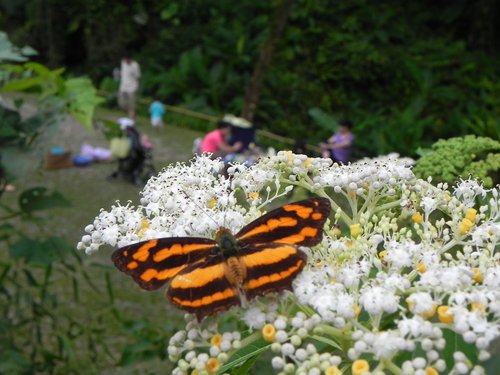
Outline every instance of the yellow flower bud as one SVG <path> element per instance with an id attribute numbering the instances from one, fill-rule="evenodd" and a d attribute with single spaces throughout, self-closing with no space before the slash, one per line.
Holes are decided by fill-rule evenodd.
<path id="1" fill-rule="evenodd" d="M 482 273 L 480 269 L 478 268 L 473 268 L 472 270 L 473 274 L 472 279 L 478 283 L 482 283 L 484 278 Z"/>
<path id="2" fill-rule="evenodd" d="M 274 342 L 276 333 L 276 331 L 275 327 L 271 324 L 266 324 L 262 329 L 262 334 L 265 341 L 270 342 Z"/>
<path id="3" fill-rule="evenodd" d="M 431 367 L 427 367 L 425 370 L 426 375 L 439 375 L 439 373 L 435 368 Z"/>
<path id="4" fill-rule="evenodd" d="M 369 365 L 368 361 L 361 359 L 357 359 L 359 360 L 355 360 L 352 365 L 352 375 L 361 375 L 365 373 L 369 372 Z"/>
<path id="5" fill-rule="evenodd" d="M 342 375 L 342 371 L 336 366 L 329 366 L 325 371 L 325 375 Z"/>
<path id="6" fill-rule="evenodd" d="M 379 259 L 384 260 L 388 253 L 388 251 L 387 250 L 383 250 L 379 252 L 378 255 Z"/>
<path id="7" fill-rule="evenodd" d="M 463 235 L 469 232 L 473 225 L 473 222 L 466 218 L 465 218 L 459 223 L 458 228 L 458 230 L 460 235 Z"/>
<path id="8" fill-rule="evenodd" d="M 423 217 L 418 211 L 411 216 L 412 221 L 417 224 L 418 224 L 422 223 L 423 219 Z"/>
<path id="9" fill-rule="evenodd" d="M 257 192 L 250 192 L 248 195 L 248 199 L 250 200 L 254 200 L 259 198 L 259 193 Z"/>
<path id="10" fill-rule="evenodd" d="M 199 375 L 199 371 L 196 369 L 194 369 L 191 373 L 191 375 Z"/>
<path id="11" fill-rule="evenodd" d="M 407 304 L 410 311 L 413 311 L 414 305 L 415 305 L 413 301 L 408 299 L 405 300 Z"/>
<path id="12" fill-rule="evenodd" d="M 363 231 L 360 224 L 358 223 L 356 224 L 350 225 L 350 229 L 351 237 L 356 238 L 360 236 L 363 232 Z"/>
<path id="13" fill-rule="evenodd" d="M 312 166 L 312 162 L 310 158 L 307 158 L 303 163 L 304 167 L 308 168 Z"/>
<path id="14" fill-rule="evenodd" d="M 477 214 L 477 210 L 473 208 L 469 208 L 466 210 L 465 217 L 465 218 L 472 222 L 473 223 L 475 222 Z"/>
<path id="15" fill-rule="evenodd" d="M 211 197 L 209 201 L 207 203 L 207 207 L 210 208 L 210 209 L 215 207 L 217 203 L 217 201 L 215 197 Z"/>
<path id="16" fill-rule="evenodd" d="M 417 271 L 421 273 L 425 273 L 427 270 L 427 269 L 424 263 L 422 262 L 418 262 L 416 266 Z"/>
<path id="17" fill-rule="evenodd" d="M 429 310 L 424 311 L 422 314 L 423 317 L 428 319 L 433 317 L 436 312 L 437 306 L 438 305 L 433 305 L 433 307 Z"/>
<path id="18" fill-rule="evenodd" d="M 145 218 L 144 217 L 141 221 L 141 227 L 138 232 L 139 237 L 141 237 L 145 235 L 145 233 L 149 227 L 149 221 Z"/>
<path id="19" fill-rule="evenodd" d="M 479 311 L 477 312 L 484 313 L 486 310 L 486 306 L 483 304 L 478 302 L 474 302 L 472 303 L 471 304 L 471 311 L 474 312 Z"/>
<path id="20" fill-rule="evenodd" d="M 341 233 L 341 231 L 339 227 L 335 226 L 336 227 L 333 227 L 330 231 L 331 236 L 335 238 L 340 237 Z"/>
<path id="21" fill-rule="evenodd" d="M 206 370 L 210 373 L 214 373 L 218 371 L 220 367 L 220 365 L 219 361 L 215 358 L 209 358 L 206 365 Z"/>
<path id="22" fill-rule="evenodd" d="M 353 304 L 353 308 L 355 316 L 357 317 L 359 316 L 361 312 L 361 308 L 356 304 Z"/>
<path id="23" fill-rule="evenodd" d="M 454 319 L 454 318 L 453 314 L 449 310 L 449 306 L 445 305 L 440 305 L 437 310 L 438 314 L 438 318 L 440 322 L 447 324 L 449 324 L 453 323 Z"/>
<path id="24" fill-rule="evenodd" d="M 221 344 L 222 340 L 222 336 L 220 334 L 216 334 L 211 338 L 210 342 L 212 346 L 217 346 L 217 347 Z"/>

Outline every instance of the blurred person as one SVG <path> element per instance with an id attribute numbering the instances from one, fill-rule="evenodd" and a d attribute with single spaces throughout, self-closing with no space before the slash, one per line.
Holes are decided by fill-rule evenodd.
<path id="1" fill-rule="evenodd" d="M 125 157 L 118 159 L 118 168 L 108 177 L 113 178 L 117 178 L 120 174 L 132 183 L 138 186 L 142 184 L 141 175 L 146 155 L 144 147 L 141 138 L 141 136 L 135 127 L 134 121 L 129 118 L 121 118 L 116 121 L 120 124 L 120 129 L 124 132 L 129 142 L 130 146 L 128 153 Z"/>
<path id="2" fill-rule="evenodd" d="M 158 129 L 162 127 L 163 125 L 163 117 L 165 113 L 165 107 L 161 101 L 159 100 L 157 96 L 155 96 L 152 103 L 150 104 L 149 108 L 150 118 L 150 122 L 153 128 Z"/>
<path id="3" fill-rule="evenodd" d="M 201 142 L 199 148 L 199 153 L 212 153 L 213 157 L 223 157 L 231 153 L 239 151 L 243 146 L 243 142 L 237 142 L 232 145 L 228 144 L 227 140 L 230 136 L 231 132 L 231 125 L 228 123 L 221 120 L 217 124 L 217 129 L 214 130 L 205 135 L 205 136 Z"/>
<path id="4" fill-rule="evenodd" d="M 141 75 L 140 66 L 129 54 L 125 54 L 121 61 L 120 76 L 120 83 L 118 95 L 118 104 L 123 110 L 127 112 L 129 118 L 133 119 L 135 118 L 136 98 Z"/>
<path id="5" fill-rule="evenodd" d="M 349 160 L 354 139 L 354 135 L 351 131 L 353 124 L 348 120 L 341 120 L 338 124 L 339 128 L 337 132 L 331 137 L 327 141 L 327 143 L 321 143 L 320 147 L 322 151 L 322 156 L 326 158 L 330 157 L 333 160 L 340 163 L 346 164 Z"/>

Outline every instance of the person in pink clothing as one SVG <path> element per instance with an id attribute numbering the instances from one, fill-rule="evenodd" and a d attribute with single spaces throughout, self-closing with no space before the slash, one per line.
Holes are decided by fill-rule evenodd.
<path id="1" fill-rule="evenodd" d="M 226 138 L 230 136 L 231 129 L 229 124 L 220 120 L 217 125 L 217 129 L 210 132 L 204 137 L 200 145 L 199 150 L 202 153 L 211 153 L 215 157 L 223 157 L 228 154 L 239 150 L 243 147 L 241 142 L 237 142 L 233 145 L 227 144 Z"/>

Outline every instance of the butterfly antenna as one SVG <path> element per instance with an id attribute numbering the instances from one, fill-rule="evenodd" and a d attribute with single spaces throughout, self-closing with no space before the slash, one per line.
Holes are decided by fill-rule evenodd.
<path id="1" fill-rule="evenodd" d="M 188 195 L 187 192 L 181 189 L 181 191 L 185 196 L 188 200 L 189 200 L 206 216 L 213 222 L 215 223 L 218 228 L 221 227 L 220 223 L 216 223 L 218 222 L 211 216 L 207 213 L 204 207 L 203 207 L 197 202 Z"/>
<path id="2" fill-rule="evenodd" d="M 226 187 L 227 199 L 229 200 L 230 183 L 230 179 L 227 179 Z M 227 208 L 227 204 L 226 207 L 224 211 L 223 221 L 223 225 L 226 226 L 226 216 L 228 211 Z"/>

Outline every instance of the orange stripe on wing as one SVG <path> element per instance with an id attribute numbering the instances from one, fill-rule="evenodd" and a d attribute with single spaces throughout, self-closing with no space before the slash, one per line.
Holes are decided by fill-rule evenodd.
<path id="1" fill-rule="evenodd" d="M 317 228 L 309 227 L 303 227 L 299 233 L 293 234 L 287 237 L 281 238 L 276 241 L 278 243 L 291 244 L 295 244 L 303 242 L 306 238 L 312 238 L 316 237 L 318 233 L 318 229 Z"/>
<path id="2" fill-rule="evenodd" d="M 298 224 L 297 220 L 291 217 L 282 217 L 278 218 L 271 218 L 265 223 L 254 228 L 246 233 L 246 234 L 239 238 L 241 240 L 245 240 L 246 238 L 261 234 L 270 232 L 278 228 L 287 227 L 294 227 Z"/>
<path id="3" fill-rule="evenodd" d="M 224 274 L 224 270 L 223 263 L 219 263 L 211 266 L 195 268 L 189 272 L 178 275 L 172 280 L 171 284 L 171 288 L 183 289 L 194 288 L 202 287 L 208 284 L 214 280 L 223 276 Z"/>
<path id="4" fill-rule="evenodd" d="M 159 280 L 167 280 L 173 277 L 186 267 L 186 265 L 182 265 L 174 268 L 163 270 L 158 270 L 153 268 L 149 268 L 140 274 L 140 279 L 145 282 L 149 282 L 154 279 Z"/>
<path id="5" fill-rule="evenodd" d="M 150 249 L 154 248 L 157 244 L 158 240 L 151 240 L 146 242 L 138 248 L 136 252 L 132 255 L 132 258 L 136 260 L 141 262 L 145 262 L 149 257 L 150 253 Z"/>
<path id="6" fill-rule="evenodd" d="M 295 265 L 285 270 L 268 275 L 261 276 L 255 279 L 249 279 L 247 286 L 249 289 L 255 289 L 267 284 L 273 283 L 284 280 L 288 278 L 293 275 L 303 267 L 304 261 L 300 258 Z"/>
<path id="7" fill-rule="evenodd" d="M 282 260 L 287 258 L 292 255 L 297 253 L 298 250 L 292 246 L 280 246 L 278 247 L 269 247 L 257 252 L 242 256 L 241 258 L 247 268 L 250 267 L 255 267 L 259 266 L 264 265 L 274 264 Z"/>
<path id="8" fill-rule="evenodd" d="M 160 262 L 170 257 L 182 255 L 186 255 L 194 251 L 205 250 L 213 247 L 213 245 L 201 244 L 173 244 L 172 246 L 164 248 L 158 251 L 154 254 L 153 259 L 156 262 Z"/>
<path id="9" fill-rule="evenodd" d="M 198 299 L 190 300 L 185 300 L 178 298 L 174 296 L 171 297 L 172 302 L 182 307 L 202 307 L 210 305 L 216 302 L 225 300 L 236 296 L 235 290 L 228 288 L 223 291 L 215 293 Z"/>
<path id="10" fill-rule="evenodd" d="M 289 212 L 295 212 L 300 218 L 305 219 L 309 218 L 312 212 L 313 212 L 313 208 L 298 204 L 290 204 L 282 206 L 283 210 Z"/>

